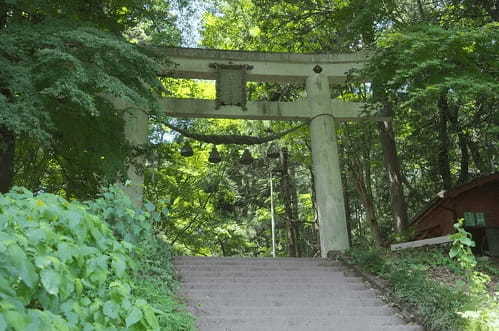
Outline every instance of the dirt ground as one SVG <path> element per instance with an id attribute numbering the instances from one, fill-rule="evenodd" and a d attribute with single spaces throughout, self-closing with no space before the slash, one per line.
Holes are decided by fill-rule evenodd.
<path id="1" fill-rule="evenodd" d="M 488 275 L 492 279 L 487 285 L 490 294 L 495 295 L 499 290 L 499 257 L 487 257 L 486 262 L 488 266 L 484 266 L 482 261 L 479 262 L 478 270 Z M 444 266 L 433 266 L 428 271 L 432 278 L 433 279 L 450 286 L 454 285 L 459 281 L 463 280 L 463 277 L 453 272 Z M 479 260 L 482 258 L 478 258 Z"/>

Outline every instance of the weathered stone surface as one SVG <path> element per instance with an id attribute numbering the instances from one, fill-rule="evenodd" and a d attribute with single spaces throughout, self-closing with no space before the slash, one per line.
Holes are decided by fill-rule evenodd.
<path id="1" fill-rule="evenodd" d="M 222 258 L 176 257 L 174 264 L 183 286 L 180 294 L 188 300 L 189 308 L 197 318 L 200 331 L 230 330 L 237 331 L 262 330 L 277 331 L 354 330 L 423 331 L 419 325 L 409 325 L 399 317 L 396 312 L 379 299 L 375 290 L 369 288 L 357 277 L 349 277 L 338 271 L 344 267 L 341 263 L 324 259 L 286 258 L 269 259 L 265 258 Z"/>
<path id="2" fill-rule="evenodd" d="M 310 124 L 310 130 L 312 149 L 313 168 L 315 180 L 315 187 L 319 220 L 321 255 L 324 259 L 329 251 L 343 251 L 349 248 L 343 193 L 336 135 L 335 120 L 330 114 L 329 110 L 330 94 L 329 84 L 326 76 L 321 73 L 310 76 L 307 80 L 306 86 L 308 97 L 312 112 L 317 114 Z"/>
<path id="3" fill-rule="evenodd" d="M 161 56 L 165 56 L 171 63 L 159 74 L 172 77 L 206 79 L 216 80 L 216 69 L 208 67 L 213 62 L 229 65 L 249 65 L 254 67 L 248 74 L 248 81 L 289 81 L 304 82 L 308 76 L 314 72 L 314 68 L 319 64 L 322 69 L 322 73 L 332 82 L 339 82 L 344 81 L 348 71 L 354 68 L 360 69 L 368 59 L 369 53 L 345 54 L 304 54 L 282 53 L 270 53 L 205 49 L 181 48 L 156 48 L 155 52 Z"/>
<path id="4" fill-rule="evenodd" d="M 382 121 L 390 119 L 374 113 L 370 113 L 365 110 L 363 104 L 330 99 L 327 107 L 320 112 L 314 108 L 309 100 L 300 100 L 292 102 L 267 102 L 263 101 L 255 102 L 248 102 L 246 106 L 247 110 L 245 111 L 236 106 L 223 106 L 216 110 L 216 100 L 189 99 L 171 98 L 164 98 L 159 100 L 162 111 L 166 115 L 183 118 L 222 118 L 256 120 L 307 121 L 325 111 L 339 121 L 356 120 L 364 119 Z"/>

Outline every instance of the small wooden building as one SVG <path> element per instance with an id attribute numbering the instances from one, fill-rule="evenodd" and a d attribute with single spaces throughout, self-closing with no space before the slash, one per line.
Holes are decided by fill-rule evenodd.
<path id="1" fill-rule="evenodd" d="M 476 242 L 476 253 L 482 253 L 488 251 L 491 255 L 499 256 L 499 173 L 495 173 L 490 175 L 479 177 L 465 184 L 457 186 L 450 190 L 438 193 L 437 197 L 432 200 L 427 207 L 414 218 L 411 223 L 411 228 L 415 229 L 415 240 L 424 239 L 447 235 L 454 232 L 453 223 L 460 218 L 465 218 L 465 229 L 472 233 L 474 241 Z"/>

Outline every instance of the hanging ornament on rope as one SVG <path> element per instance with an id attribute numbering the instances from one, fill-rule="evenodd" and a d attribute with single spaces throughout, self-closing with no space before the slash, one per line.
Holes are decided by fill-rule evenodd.
<path id="1" fill-rule="evenodd" d="M 217 146 L 213 146 L 213 147 L 210 153 L 208 160 L 211 164 L 212 163 L 216 164 L 222 161 L 221 157 L 216 147 Z"/>
<path id="2" fill-rule="evenodd" d="M 244 165 L 248 165 L 252 163 L 254 160 L 249 150 L 250 149 L 245 149 L 240 159 L 240 163 Z"/>
<path id="3" fill-rule="evenodd" d="M 193 149 L 192 148 L 189 142 L 186 142 L 182 147 L 180 153 L 182 156 L 186 157 L 190 157 L 194 155 Z"/>
<path id="4" fill-rule="evenodd" d="M 255 145 L 267 143 L 281 138 L 305 126 L 308 122 L 303 123 L 297 126 L 281 132 L 267 136 L 261 137 L 256 136 L 236 135 L 220 135 L 200 134 L 188 131 L 188 130 L 175 126 L 165 121 L 163 124 L 167 127 L 179 133 L 183 136 L 189 138 L 202 142 L 212 144 L 222 144 L 245 145 Z"/>
<path id="5" fill-rule="evenodd" d="M 280 154 L 280 152 L 277 144 L 272 142 L 267 151 L 267 157 L 270 158 L 279 158 Z"/>

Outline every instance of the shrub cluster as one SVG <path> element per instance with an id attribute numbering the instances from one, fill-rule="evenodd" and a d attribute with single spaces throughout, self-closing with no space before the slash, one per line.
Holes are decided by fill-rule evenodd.
<path id="1" fill-rule="evenodd" d="M 138 255 L 146 253 L 136 244 L 153 235 L 146 213 L 132 209 L 129 201 L 123 200 L 115 205 L 115 215 L 123 215 L 124 225 L 117 220 L 113 230 L 104 220 L 109 218 L 99 206 L 110 205 L 113 198 L 119 196 L 119 192 L 114 189 L 98 200 L 85 204 L 78 202 L 69 202 L 58 196 L 49 194 L 34 195 L 26 190 L 17 188 L 0 197 L 0 330 L 166 330 L 188 330 L 191 324 L 188 315 L 176 312 L 176 305 L 166 292 L 156 294 L 156 302 L 148 300 L 149 293 L 136 293 L 151 280 L 137 278 L 143 262 L 136 262 Z M 131 220 L 140 221 L 133 225 L 135 237 L 127 241 L 126 234 Z M 163 307 L 159 304 L 166 299 L 170 305 Z M 168 274 L 167 268 L 161 273 Z M 166 322 L 178 323 L 173 325 Z"/>
<path id="2" fill-rule="evenodd" d="M 408 249 L 395 253 L 389 253 L 382 250 L 377 250 L 364 247 L 351 250 L 348 255 L 352 262 L 356 263 L 364 270 L 388 280 L 392 295 L 411 307 L 423 322 L 425 327 L 430 330 L 497 330 L 499 326 L 499 299 L 488 294 L 484 285 L 484 281 L 491 280 L 485 275 L 473 269 L 476 263 L 469 247 L 473 245 L 469 235 L 461 228 L 458 222 L 451 247 L 435 248 L 426 248 Z M 442 271 L 443 279 L 437 280 L 432 273 Z"/>

